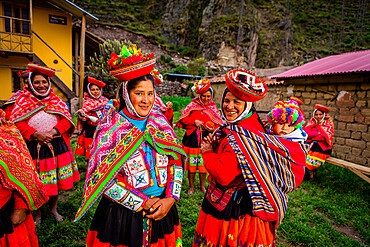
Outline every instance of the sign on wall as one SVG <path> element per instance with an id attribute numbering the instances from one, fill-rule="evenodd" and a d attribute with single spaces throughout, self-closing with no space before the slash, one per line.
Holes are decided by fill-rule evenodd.
<path id="1" fill-rule="evenodd" d="M 64 25 L 67 25 L 67 17 L 62 16 L 50 15 L 49 16 L 49 23 Z"/>

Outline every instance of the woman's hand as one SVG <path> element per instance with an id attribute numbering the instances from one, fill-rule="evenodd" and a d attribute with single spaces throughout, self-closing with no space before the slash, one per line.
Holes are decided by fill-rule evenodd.
<path id="1" fill-rule="evenodd" d="M 206 125 L 204 125 L 204 128 L 209 132 L 213 132 L 214 130 L 214 129 L 212 126 L 211 128 Z"/>
<path id="2" fill-rule="evenodd" d="M 199 120 L 195 120 L 195 124 L 197 128 L 201 128 L 203 124 L 203 122 Z"/>
<path id="3" fill-rule="evenodd" d="M 13 229 L 17 227 L 19 225 L 25 221 L 26 217 L 26 209 L 15 209 L 11 214 L 11 220 L 13 228 Z"/>
<path id="4" fill-rule="evenodd" d="M 148 211 L 152 206 L 153 204 L 160 200 L 160 198 L 156 197 L 152 198 L 149 198 L 144 206 L 144 210 Z"/>
<path id="5" fill-rule="evenodd" d="M 213 151 L 213 148 L 211 144 L 206 142 L 203 142 L 201 145 L 200 150 L 202 154 L 208 151 Z"/>
<path id="6" fill-rule="evenodd" d="M 38 131 L 31 135 L 35 138 L 43 145 L 45 145 L 50 142 L 53 138 L 53 135 L 48 132 L 38 132 Z"/>
<path id="7" fill-rule="evenodd" d="M 172 109 L 173 105 L 173 103 L 169 101 L 166 103 L 166 105 L 168 109 Z"/>
<path id="8" fill-rule="evenodd" d="M 160 199 L 149 208 L 149 213 L 147 216 L 147 218 L 155 220 L 155 221 L 160 220 L 166 216 L 168 212 L 171 208 L 174 203 L 175 203 L 175 199 L 171 197 L 165 197 L 167 198 Z"/>

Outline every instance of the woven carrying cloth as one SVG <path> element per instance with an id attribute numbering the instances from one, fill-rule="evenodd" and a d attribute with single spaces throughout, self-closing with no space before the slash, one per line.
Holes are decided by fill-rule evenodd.
<path id="1" fill-rule="evenodd" d="M 39 177 L 33 164 L 32 159 L 22 136 L 14 124 L 4 121 L 4 111 L 0 110 L 0 175 L 0 184 L 5 189 L 17 191 L 28 206 L 29 210 L 36 210 L 49 200 L 44 186 Z"/>
<path id="2" fill-rule="evenodd" d="M 43 110 L 47 113 L 58 114 L 66 118 L 70 122 L 73 127 L 68 131 L 71 135 L 74 131 L 75 126 L 70 113 L 66 104 L 61 98 L 56 95 L 53 89 L 51 89 L 50 94 L 46 97 L 40 100 L 36 97 L 28 90 L 24 90 L 17 100 L 13 109 L 11 117 L 11 121 L 15 123 L 21 121 L 27 120 L 28 119 L 37 113 L 41 110 Z"/>
<path id="3" fill-rule="evenodd" d="M 76 215 L 75 220 L 79 220 L 113 181 L 117 174 L 136 151 L 146 142 L 158 153 L 172 156 L 174 159 L 178 159 L 185 155 L 177 138 L 173 130 L 164 116 L 153 110 L 149 113 L 145 132 L 141 131 L 119 113 L 118 115 L 119 104 L 119 100 L 111 100 L 105 107 L 100 121 L 94 135 L 94 145 L 91 151 L 91 155 L 89 163 L 82 203 Z"/>
<path id="4" fill-rule="evenodd" d="M 252 212 L 263 220 L 272 221 L 276 221 L 277 225 L 281 223 L 286 211 L 289 198 L 287 194 L 297 188 L 303 179 L 304 173 L 304 168 L 307 151 L 305 145 L 298 143 L 282 139 L 275 136 L 261 133 L 249 128 L 245 124 L 243 127 L 232 124 L 225 124 L 219 129 L 225 130 L 228 140 L 236 155 L 251 197 L 253 205 Z"/>
<path id="5" fill-rule="evenodd" d="M 206 105 L 205 106 L 201 100 L 200 101 L 200 96 L 198 96 L 191 101 L 184 110 L 182 114 L 176 124 L 176 127 L 180 128 L 184 128 L 187 126 L 184 126 L 181 122 L 182 119 L 190 115 L 191 112 L 197 110 L 202 111 L 209 116 L 213 123 L 220 125 L 223 123 L 218 109 L 216 103 L 212 100 Z"/>

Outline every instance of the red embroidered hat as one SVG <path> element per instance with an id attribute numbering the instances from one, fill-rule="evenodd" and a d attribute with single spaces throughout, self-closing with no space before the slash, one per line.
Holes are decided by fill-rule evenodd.
<path id="1" fill-rule="evenodd" d="M 151 72 L 155 64 L 156 60 L 153 53 L 144 55 L 141 53 L 141 49 L 137 49 L 137 46 L 131 43 L 128 48 L 126 45 L 123 46 L 120 54 L 112 53 L 111 58 L 108 62 L 108 69 L 110 70 L 110 74 L 122 81 L 128 81 L 135 78 L 148 74 Z"/>
<path id="2" fill-rule="evenodd" d="M 40 73 L 49 77 L 50 77 L 54 76 L 55 72 L 55 70 L 46 66 L 42 66 L 38 64 L 30 63 L 29 62 L 28 67 L 29 72 L 31 72 Z"/>
<path id="3" fill-rule="evenodd" d="M 23 78 L 28 78 L 30 71 L 28 70 L 24 70 L 26 71 L 20 71 L 16 74 L 20 77 Z"/>
<path id="4" fill-rule="evenodd" d="M 316 110 L 320 110 L 324 112 L 325 113 L 331 112 L 330 111 L 331 109 L 321 104 L 317 104 L 319 103 L 315 104 L 315 108 Z"/>
<path id="5" fill-rule="evenodd" d="M 191 89 L 192 89 L 192 91 L 198 94 L 201 94 L 205 92 L 210 88 L 211 84 L 210 80 L 206 79 L 202 79 L 199 81 L 194 83 L 194 84 Z"/>
<path id="6" fill-rule="evenodd" d="M 267 90 L 267 86 L 264 81 L 260 81 L 260 80 L 255 74 L 244 69 L 236 69 L 230 71 L 226 73 L 225 77 L 226 83 L 227 88 L 237 97 L 248 102 L 254 102 L 258 101 L 262 99 L 266 96 Z"/>
<path id="7" fill-rule="evenodd" d="M 163 81 L 163 76 L 155 69 L 154 68 L 151 72 L 151 75 L 154 77 L 155 81 L 155 85 L 161 84 Z"/>
<path id="8" fill-rule="evenodd" d="M 101 88 L 103 88 L 106 84 L 102 81 L 100 81 L 92 77 L 88 76 L 88 82 L 92 84 L 94 84 L 100 87 Z"/>
<path id="9" fill-rule="evenodd" d="M 290 99 L 291 100 L 293 100 L 297 102 L 299 106 L 304 104 L 304 101 L 301 99 L 295 96 L 291 96 Z"/>

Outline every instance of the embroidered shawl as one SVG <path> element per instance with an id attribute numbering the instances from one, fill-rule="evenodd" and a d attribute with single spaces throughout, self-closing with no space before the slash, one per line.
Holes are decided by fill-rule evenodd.
<path id="1" fill-rule="evenodd" d="M 182 149 L 181 145 L 173 130 L 164 116 L 157 111 L 152 109 L 149 114 L 145 132 L 141 131 L 128 120 L 117 112 L 119 105 L 119 100 L 112 100 L 106 104 L 94 135 L 93 145 L 89 162 L 82 203 L 75 216 L 75 221 L 79 220 L 101 195 L 107 187 L 113 183 L 113 180 L 124 165 L 146 140 L 157 153 L 173 156 L 174 160 L 186 155 Z"/>
<path id="2" fill-rule="evenodd" d="M 15 103 L 11 116 L 10 121 L 15 123 L 21 121 L 27 120 L 41 110 L 43 110 L 48 113 L 58 114 L 67 119 L 71 123 L 72 127 L 69 131 L 71 135 L 74 131 L 75 126 L 68 108 L 65 102 L 59 97 L 55 93 L 52 88 L 49 95 L 44 98 L 40 100 L 35 96 L 28 90 L 24 90 Z"/>
<path id="3" fill-rule="evenodd" d="M 92 97 L 87 93 L 85 91 L 84 96 L 84 102 L 82 108 L 85 114 L 89 115 L 91 113 L 95 111 L 102 110 L 104 107 L 109 101 L 107 98 L 101 95 L 98 99 L 96 99 Z M 78 117 L 77 124 L 77 130 L 79 130 L 79 132 L 82 128 L 82 123 L 80 119 Z"/>
<path id="4" fill-rule="evenodd" d="M 12 95 L 10 99 L 5 103 L 3 104 L 5 105 L 10 104 L 14 104 L 20 95 L 22 94 L 23 90 L 20 90 L 18 91 Z"/>
<path id="5" fill-rule="evenodd" d="M 5 189 L 17 191 L 28 206 L 29 210 L 36 210 L 49 200 L 48 196 L 45 188 L 34 166 L 33 162 L 23 138 L 21 134 L 14 124 L 5 121 L 5 113 L 0 109 L 0 184 Z"/>
<path id="6" fill-rule="evenodd" d="M 212 100 L 206 105 L 204 105 L 200 98 L 200 96 L 199 96 L 195 98 L 187 105 L 175 126 L 179 128 L 185 128 L 185 127 L 181 122 L 182 119 L 190 115 L 191 112 L 196 110 L 200 110 L 202 111 L 209 116 L 212 122 L 220 126 L 223 122 L 221 118 L 221 116 L 217 106 L 215 102 Z"/>
<path id="7" fill-rule="evenodd" d="M 312 129 L 317 128 L 322 136 L 325 138 L 326 142 L 330 149 L 332 147 L 333 143 L 334 126 L 332 118 L 328 116 L 325 116 L 324 120 L 321 123 L 317 124 L 315 119 L 313 118 L 311 118 L 305 128 L 305 131 L 309 133 Z"/>
<path id="8" fill-rule="evenodd" d="M 253 205 L 253 213 L 264 220 L 272 221 L 276 221 L 277 225 L 281 223 L 285 214 L 289 197 L 287 194 L 297 188 L 302 181 L 304 176 L 304 169 L 307 152 L 307 147 L 303 144 L 283 139 L 276 136 L 265 134 L 258 131 L 245 124 L 240 125 L 231 124 L 227 123 L 219 128 L 226 132 L 228 140 L 236 155 L 251 197 Z"/>

